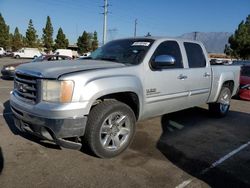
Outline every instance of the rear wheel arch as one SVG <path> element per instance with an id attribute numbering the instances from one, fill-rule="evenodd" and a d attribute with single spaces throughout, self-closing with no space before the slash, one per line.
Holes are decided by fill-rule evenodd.
<path id="1" fill-rule="evenodd" d="M 221 89 L 224 87 L 228 87 L 230 90 L 232 94 L 234 90 L 234 81 L 232 80 L 227 80 L 229 81 L 225 81 L 223 84 Z"/>
<path id="2" fill-rule="evenodd" d="M 209 103 L 209 111 L 213 114 L 218 117 L 222 117 L 226 116 L 228 112 L 230 107 L 230 103 L 232 95 L 232 92 L 229 87 L 230 87 L 230 84 L 223 84 L 222 89 L 221 87 L 220 93 L 216 102 L 213 103 Z"/>

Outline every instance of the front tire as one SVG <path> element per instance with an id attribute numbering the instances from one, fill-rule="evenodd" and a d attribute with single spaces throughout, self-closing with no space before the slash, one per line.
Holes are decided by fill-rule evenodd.
<path id="1" fill-rule="evenodd" d="M 18 59 L 21 57 L 18 55 L 16 55 L 15 58 Z"/>
<path id="2" fill-rule="evenodd" d="M 231 97 L 231 90 L 227 87 L 222 87 L 218 100 L 214 103 L 210 103 L 209 106 L 209 111 L 214 114 L 214 115 L 218 117 L 222 117 L 226 116 L 228 112 L 230 107 Z"/>
<path id="3" fill-rule="evenodd" d="M 101 158 L 109 158 L 117 156 L 121 153 L 128 147 L 132 140 L 135 133 L 135 124 L 136 120 L 135 115 L 131 108 L 127 105 L 118 101 L 113 100 L 109 100 L 101 103 L 93 107 L 89 115 L 87 123 L 86 130 L 84 138 L 88 145 L 95 155 Z"/>

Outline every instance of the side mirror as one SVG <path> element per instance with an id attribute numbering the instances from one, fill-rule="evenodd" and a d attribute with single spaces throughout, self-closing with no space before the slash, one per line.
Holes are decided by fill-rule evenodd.
<path id="1" fill-rule="evenodd" d="M 155 68 L 162 68 L 166 67 L 165 68 L 169 66 L 173 66 L 174 65 L 176 61 L 174 57 L 170 55 L 158 55 L 160 56 L 156 56 L 152 63 L 152 67 Z"/>

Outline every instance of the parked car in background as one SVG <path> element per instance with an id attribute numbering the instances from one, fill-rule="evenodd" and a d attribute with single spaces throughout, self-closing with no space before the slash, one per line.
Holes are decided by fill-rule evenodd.
<path id="1" fill-rule="evenodd" d="M 244 100 L 250 100 L 250 65 L 246 66 L 242 66 L 241 68 L 240 85 L 239 93 L 238 94 L 239 98 L 240 98 Z"/>
<path id="2" fill-rule="evenodd" d="M 15 74 L 15 70 L 17 66 L 22 64 L 29 63 L 30 63 L 30 60 L 29 62 L 17 63 L 6 65 L 4 65 L 1 71 L 3 79 L 4 78 L 9 79 L 13 79 Z M 49 61 L 66 60 L 71 60 L 72 58 L 68 56 L 58 55 L 42 55 L 38 57 L 32 61 L 31 62 L 36 62 Z"/>
<path id="3" fill-rule="evenodd" d="M 210 60 L 210 64 L 213 65 L 231 65 L 233 63 L 232 60 L 228 59 L 219 59 L 213 58 L 211 59 Z"/>
<path id="4" fill-rule="evenodd" d="M 249 65 L 250 67 L 250 61 L 248 60 L 234 60 L 232 64 L 233 65 L 241 65 L 239 66 Z"/>
<path id="5" fill-rule="evenodd" d="M 40 56 L 41 55 L 42 55 L 40 51 L 38 50 L 40 49 L 34 48 L 23 48 L 18 51 L 13 53 L 13 57 L 16 58 L 34 58 L 34 59 Z"/>
<path id="6" fill-rule="evenodd" d="M 4 56 L 6 52 L 5 51 L 2 46 L 1 48 L 0 46 L 0 57 Z"/>
<path id="7" fill-rule="evenodd" d="M 5 52 L 5 56 L 8 57 L 12 57 L 13 56 L 13 52 L 8 50 Z"/>

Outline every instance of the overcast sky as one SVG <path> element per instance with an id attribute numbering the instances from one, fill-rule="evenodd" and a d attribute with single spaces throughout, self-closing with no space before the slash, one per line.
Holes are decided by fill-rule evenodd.
<path id="1" fill-rule="evenodd" d="M 142 36 L 149 32 L 153 35 L 158 36 L 178 36 L 184 33 L 197 31 L 202 32 L 234 32 L 241 20 L 244 20 L 250 12 L 250 0 L 108 0 L 109 4 L 108 27 L 108 38 L 111 39 L 133 36 L 134 30 L 134 21 L 137 17 L 138 22 L 137 29 L 137 35 Z M 64 32 L 69 39 L 71 43 L 75 43 L 78 37 L 85 30 L 89 32 L 98 31 L 99 41 L 102 41 L 103 14 L 103 10 L 102 6 L 105 0 L 15 0 L 0 0 L 0 12 L 4 17 L 6 22 L 10 27 L 12 33 L 17 25 L 22 34 L 25 34 L 28 24 L 29 19 L 32 19 L 35 27 L 40 38 L 42 34 L 42 29 L 45 25 L 47 16 L 51 17 L 52 22 L 54 29 L 54 37 L 59 27 L 62 27 Z"/>

